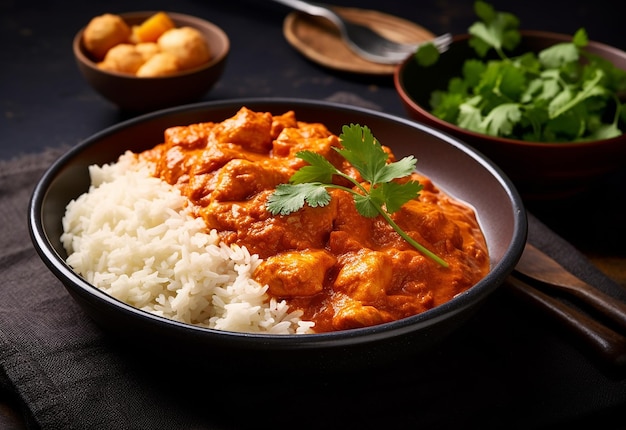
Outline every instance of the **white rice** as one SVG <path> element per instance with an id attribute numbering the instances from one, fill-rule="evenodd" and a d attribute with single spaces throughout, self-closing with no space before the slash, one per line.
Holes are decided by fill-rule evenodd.
<path id="1" fill-rule="evenodd" d="M 216 230 L 208 232 L 203 219 L 192 216 L 186 208 L 187 200 L 176 188 L 151 175 L 149 165 L 137 162 L 135 154 L 125 153 L 116 163 L 102 166 L 89 166 L 91 185 L 89 191 L 68 204 L 63 221 L 62 242 L 68 253 L 67 263 L 90 283 L 114 297 L 141 310 L 185 323 L 222 330 L 245 332 L 263 332 L 275 334 L 312 333 L 313 322 L 301 320 L 302 311 L 290 312 L 285 301 L 277 301 L 266 294 L 267 286 L 259 285 L 251 276 L 261 260 L 241 246 L 220 244 Z"/>

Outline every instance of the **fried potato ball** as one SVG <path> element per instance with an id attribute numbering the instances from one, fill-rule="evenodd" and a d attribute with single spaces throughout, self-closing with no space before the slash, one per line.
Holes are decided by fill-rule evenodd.
<path id="1" fill-rule="evenodd" d="M 202 34 L 196 29 L 184 25 L 183 27 L 175 28 L 168 30 L 160 36 L 157 42 L 161 50 L 175 55 L 178 61 L 178 66 L 180 70 L 191 69 L 209 61 L 211 57 L 210 49 Z"/>
<path id="2" fill-rule="evenodd" d="M 168 52 L 159 52 L 154 55 L 145 62 L 136 72 L 136 76 L 141 77 L 154 77 L 171 75 L 180 71 L 178 67 L 178 59 L 172 54 Z"/>
<path id="3" fill-rule="evenodd" d="M 84 30 L 83 39 L 85 47 L 94 57 L 98 61 L 103 60 L 108 50 L 118 44 L 127 42 L 131 36 L 132 30 L 120 16 L 108 13 L 92 18 Z"/>
<path id="4" fill-rule="evenodd" d="M 155 55 L 160 52 L 160 49 L 156 43 L 157 42 L 143 42 L 135 45 L 136 49 L 143 57 L 145 62 Z"/>
<path id="5" fill-rule="evenodd" d="M 105 70 L 113 71 L 122 73 L 135 74 L 144 63 L 145 63 L 146 59 L 142 53 L 138 50 L 136 46 L 132 44 L 123 43 L 115 46 L 108 50 L 103 61 L 98 63 L 98 67 Z"/>

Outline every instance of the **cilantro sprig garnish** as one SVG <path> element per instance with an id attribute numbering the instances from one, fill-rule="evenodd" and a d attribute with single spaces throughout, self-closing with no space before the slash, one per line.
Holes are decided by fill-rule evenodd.
<path id="1" fill-rule="evenodd" d="M 548 142 L 571 142 L 611 138 L 623 134 L 619 124 L 626 123 L 626 102 L 619 98 L 626 90 L 626 71 L 617 68 L 610 62 L 584 50 L 588 43 L 587 32 L 582 28 L 575 33 L 570 42 L 556 44 L 537 53 L 526 52 L 518 56 L 507 56 L 520 43 L 519 20 L 510 13 L 495 11 L 491 5 L 481 0 L 475 2 L 475 11 L 480 20 L 468 28 L 470 36 L 469 43 L 479 56 L 465 61 L 459 75 L 449 80 L 447 90 L 436 90 L 430 95 L 431 112 L 439 118 L 475 132 L 521 140 Z M 440 55 L 432 46 L 418 49 L 415 59 L 423 66 L 434 64 Z M 489 51 L 495 52 L 497 58 L 486 60 Z"/>
<path id="2" fill-rule="evenodd" d="M 368 127 L 355 124 L 343 125 L 340 137 L 342 148 L 332 147 L 355 168 L 369 185 L 361 183 L 338 169 L 320 154 L 310 151 L 300 151 L 295 155 L 309 164 L 302 167 L 291 176 L 288 184 L 280 184 L 268 198 L 267 209 L 274 215 L 287 215 L 298 211 L 306 204 L 312 207 L 322 207 L 328 205 L 331 199 L 328 188 L 340 189 L 353 195 L 356 209 L 360 215 L 370 218 L 380 215 L 405 240 L 423 254 L 445 267 L 449 266 L 445 261 L 412 238 L 395 223 L 390 215 L 399 210 L 403 204 L 418 197 L 423 187 L 418 181 L 411 180 L 399 182 L 393 180 L 406 177 L 414 171 L 417 160 L 411 155 L 394 162 L 388 162 L 389 157 Z M 332 179 L 336 174 L 354 184 L 354 188 L 333 184 Z"/>

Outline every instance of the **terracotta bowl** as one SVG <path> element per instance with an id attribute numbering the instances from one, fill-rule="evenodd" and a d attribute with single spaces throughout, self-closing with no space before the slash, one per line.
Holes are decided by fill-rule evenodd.
<path id="1" fill-rule="evenodd" d="M 459 75 L 463 63 L 467 58 L 478 56 L 468 44 L 469 34 L 455 36 L 449 50 L 441 56 L 438 62 L 430 67 L 422 67 L 410 56 L 394 72 L 395 87 L 408 114 L 412 118 L 458 138 L 477 149 L 497 164 L 511 179 L 525 200 L 541 200 L 574 196 L 602 180 L 605 176 L 626 165 L 626 134 L 615 138 L 595 141 L 564 143 L 551 143 L 533 142 L 495 137 L 470 131 L 438 118 L 431 113 L 429 101 L 432 92 L 437 89 L 445 90 L 450 79 Z M 517 51 L 521 53 L 532 51 L 537 52 L 556 43 L 570 41 L 572 36 L 539 31 L 522 31 L 522 40 Z M 586 49 L 590 52 L 612 61 L 615 66 L 626 70 L 626 52 L 592 41 Z"/>
<path id="2" fill-rule="evenodd" d="M 177 27 L 188 26 L 198 29 L 205 37 L 212 53 L 212 59 L 202 66 L 165 77 L 137 77 L 127 74 L 105 71 L 97 67 L 96 63 L 86 50 L 83 43 L 83 27 L 75 36 L 73 42 L 73 51 L 79 70 L 90 85 L 102 96 L 123 110 L 142 112 L 169 107 L 198 100 L 212 88 L 222 75 L 230 49 L 230 40 L 223 30 L 211 22 L 192 16 L 170 12 L 166 12 Z M 137 25 L 157 12 L 154 11 L 139 11 L 119 14 L 128 25 Z"/>
<path id="3" fill-rule="evenodd" d="M 88 138 L 57 160 L 42 177 L 33 193 L 29 213 L 29 224 L 34 245 L 42 259 L 60 281 L 58 288 L 64 286 L 90 317 L 120 340 L 126 340 L 137 348 L 154 346 L 157 354 L 175 353 L 177 363 L 187 363 L 189 359 L 208 360 L 214 367 L 218 361 L 239 374 L 244 369 L 304 372 L 305 368 L 312 371 L 359 369 L 391 362 L 402 357 L 411 357 L 433 348 L 450 333 L 461 326 L 502 283 L 514 267 L 522 253 L 526 241 L 527 221 L 520 197 L 508 179 L 489 161 L 456 139 L 421 124 L 373 111 L 325 102 L 288 99 L 242 99 L 238 100 L 192 104 L 147 114 L 119 124 Z M 398 158 L 416 153 L 419 158 L 419 169 L 441 187 L 474 207 L 486 237 L 491 265 L 489 273 L 471 288 L 448 302 L 417 315 L 381 325 L 350 330 L 304 335 L 278 335 L 228 332 L 180 323 L 148 313 L 121 302 L 89 284 L 66 264 L 67 255 L 60 240 L 66 204 L 89 189 L 88 165 L 114 162 L 125 150 L 142 151 L 162 142 L 164 128 L 207 121 L 220 122 L 234 115 L 242 106 L 258 111 L 279 114 L 293 110 L 300 121 L 325 123 L 333 133 L 340 133 L 342 125 L 353 123 L 368 125 L 381 142 L 387 142 Z"/>

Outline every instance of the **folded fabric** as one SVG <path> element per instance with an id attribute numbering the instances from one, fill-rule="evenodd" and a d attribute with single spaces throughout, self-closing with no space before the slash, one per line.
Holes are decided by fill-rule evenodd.
<path id="1" fill-rule="evenodd" d="M 19 404 L 30 429 L 214 429 L 291 426 L 298 428 L 342 427 L 367 428 L 470 428 L 537 428 L 589 419 L 596 413 L 606 414 L 626 403 L 626 381 L 604 373 L 554 327 L 549 326 L 502 289 L 492 296 L 476 316 L 431 352 L 399 361 L 391 368 L 380 368 L 341 375 L 302 376 L 281 374 L 279 362 L 274 370 L 259 369 L 257 374 L 222 368 L 213 363 L 189 366 L 184 357 L 175 360 L 127 349 L 92 322 L 40 260 L 30 241 L 27 225 L 27 205 L 35 182 L 64 148 L 60 148 L 0 163 L 0 219 L 3 245 L 0 256 L 3 281 L 0 285 L 0 389 Z M 624 289 L 603 275 L 576 250 L 530 214 L 529 239 L 579 276 L 626 300 Z"/>

